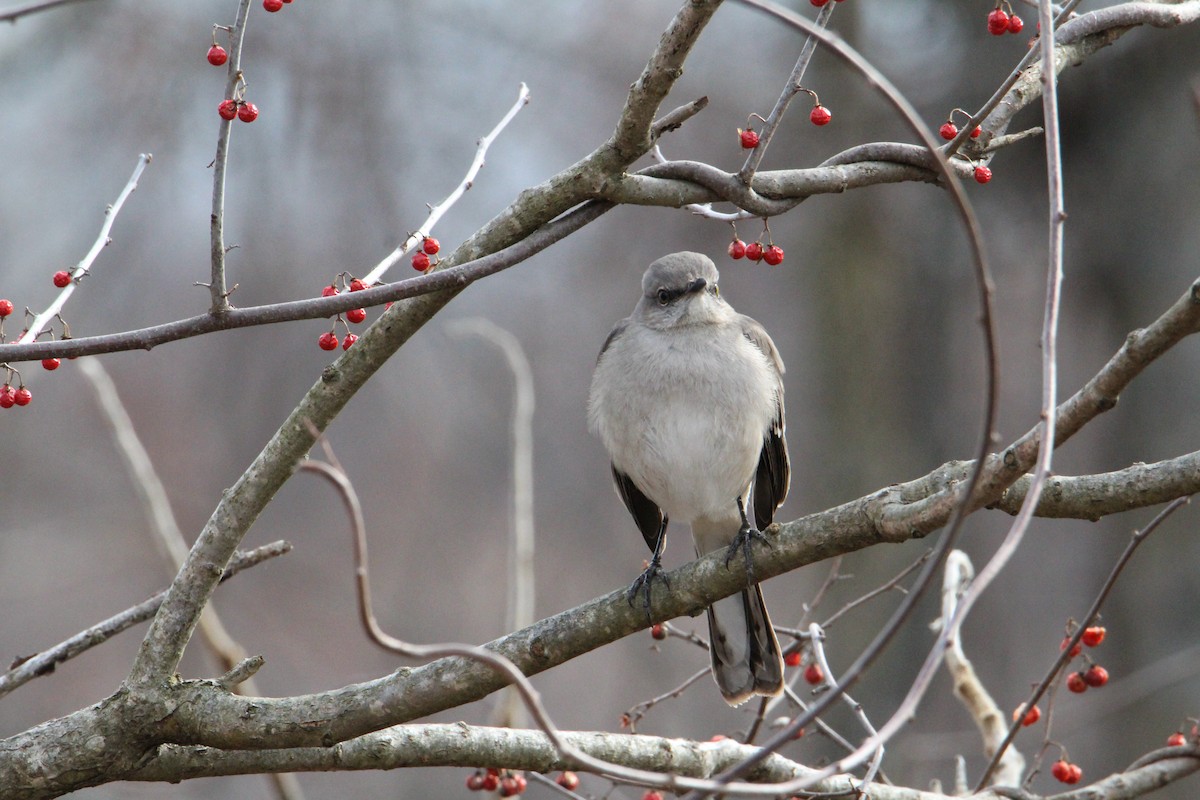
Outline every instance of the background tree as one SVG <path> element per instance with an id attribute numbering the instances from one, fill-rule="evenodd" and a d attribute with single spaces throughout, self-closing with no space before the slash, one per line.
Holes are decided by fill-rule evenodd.
<path id="1" fill-rule="evenodd" d="M 606 626 L 539 627 L 541 650 L 514 642 L 513 655 L 552 663 L 643 627 L 618 597 L 645 557 L 638 536 L 610 491 L 603 450 L 585 434 L 583 403 L 596 349 L 614 320 L 628 313 L 642 268 L 661 253 L 687 248 L 721 256 L 732 234 L 724 223 L 657 206 L 738 188 L 674 166 L 650 186 L 619 178 L 651 164 L 643 134 L 669 111 L 707 95 L 708 105 L 662 139 L 664 154 L 738 172 L 744 159 L 736 136 L 752 112 L 767 116 L 801 51 L 802 35 L 736 3 L 521 6 L 292 4 L 274 16 L 250 2 L 189 4 L 75 3 L 34 15 L 24 3 L 0 14 L 19 21 L 0 36 L 8 175 L 0 200 L 0 293 L 17 304 L 4 333 L 20 334 L 22 308 L 45 309 L 55 296 L 51 274 L 79 262 L 141 151 L 155 154 L 103 252 L 65 309 L 76 342 L 8 347 L 34 401 L 0 412 L 6 467 L 0 487 L 0 596 L 5 651 L 13 658 L 37 652 L 160 589 L 169 577 L 90 387 L 70 361 L 48 376 L 35 363 L 46 356 L 101 352 L 189 542 L 202 530 L 232 546 L 255 514 L 218 502 L 279 428 L 286 435 L 229 498 L 240 503 L 271 481 L 281 488 L 241 547 L 289 538 L 299 551 L 229 582 L 216 600 L 234 637 L 265 657 L 257 693 L 283 699 L 369 681 L 336 697 L 350 704 L 334 726 L 281 724 L 292 701 L 261 702 L 258 719 L 281 720 L 268 742 L 236 700 L 203 683 L 162 689 L 163 677 L 214 677 L 224 671 L 193 645 L 177 668 L 169 655 L 185 641 L 169 624 L 139 650 L 139 633 L 120 636 L 3 697 L 0 787 L 47 797 L 87 783 L 330 766 L 320 759 L 387 755 L 426 765 L 432 751 L 460 766 L 560 767 L 486 730 L 426 729 L 410 751 L 402 735 L 331 749 L 320 746 L 411 714 L 423 721 L 484 723 L 495 701 L 455 705 L 499 680 L 475 666 L 467 694 L 386 691 L 439 673 L 427 667 L 389 677 L 399 660 L 371 646 L 356 623 L 346 519 L 335 491 L 305 474 L 285 481 L 306 445 L 302 415 L 323 426 L 361 499 L 372 546 L 376 608 L 384 628 L 413 641 L 486 641 L 506 633 L 509 376 L 490 350 L 446 336 L 443 320 L 485 315 L 513 332 L 529 354 L 539 401 L 534 429 L 539 617 L 586 605 Z M 824 585 L 818 621 L 888 581 L 924 552 L 879 502 L 873 528 L 853 529 L 851 515 L 812 515 L 976 454 L 987 380 L 969 240 L 927 160 L 891 167 L 873 157 L 845 171 L 899 184 L 813 197 L 770 223 L 788 258 L 777 268 L 718 258 L 726 294 L 770 329 L 786 360 L 795 481 L 777 546 L 755 565 L 766 575 L 891 536 L 898 545 L 845 556 L 835 583 L 821 565 L 767 583 L 777 624 L 794 625 Z M 1071 47 L 1059 102 L 1068 219 L 1058 378 L 1062 401 L 1104 368 L 1130 331 L 1158 320 L 1195 279 L 1195 24 L 1198 3 L 1081 4 Z M 459 184 L 477 144 L 529 83 L 534 101 L 497 138 L 477 179 L 436 228 L 448 267 L 513 244 L 535 250 L 550 219 L 589 200 L 617 200 L 619 207 L 445 306 L 445 292 L 394 305 L 333 370 L 314 342 L 326 322 L 290 322 L 191 338 L 138 353 L 139 338 L 84 340 L 202 314 L 210 304 L 210 212 L 217 102 L 234 90 L 233 76 L 204 62 L 213 22 L 238 28 L 249 10 L 243 49 L 220 30 L 261 116 L 231 125 L 222 224 L 232 304 L 242 309 L 313 297 L 341 271 L 363 276 Z M 1092 784 L 1161 745 L 1196 712 L 1193 523 L 1187 509 L 1166 520 L 1124 569 L 1103 606 L 1109 686 L 1080 696 L 1057 690 L 1051 732 Z M 968 622 L 964 650 L 1005 714 L 1027 697 L 1055 659 L 1067 619 L 1085 615 L 1134 528 L 1145 528 L 1157 508 L 1087 522 L 1039 520 Z M 1037 423 L 1047 221 L 1045 140 L 1031 136 L 988 155 L 994 179 L 980 187 L 962 165 L 993 273 L 1001 376 L 996 431 L 1007 445 Z M 1026 31 L 994 38 L 985 30 L 991 3 L 852 3 L 835 4 L 830 25 L 904 92 L 934 135 L 953 107 L 979 110 L 1026 51 L 1037 11 L 1019 4 Z M 1194 345 L 1189 339 L 1137 376 L 1116 410 L 1095 418 L 1054 457 L 1055 473 L 1097 474 L 1194 453 Z M 620 732 L 621 712 L 681 684 L 707 662 L 700 649 L 637 635 L 566 661 L 534 681 L 560 728 Z M 803 81 L 834 114 L 829 126 L 812 127 L 801 94 L 766 151 L 765 170 L 809 168 L 865 142 L 919 141 L 884 97 L 828 51 L 819 48 Z M 973 784 L 985 770 L 969 717 L 938 678 L 914 722 L 891 741 L 882 768 L 898 786 L 952 785 L 957 754 Z M 898 705 L 932 644 L 938 597 L 931 590 L 852 693 L 876 726 Z M 637 721 L 637 732 L 698 740 L 746 733 L 760 708 L 725 709 L 706 680 Z M 311 795 L 454 792 L 470 770 L 398 769 L 300 778 Z M 841 677 L 900 601 L 890 592 L 843 615 L 823 642 L 831 674 Z M 99 786 L 88 797 L 268 796 L 278 790 L 257 777 Z M 676 575 L 677 593 L 655 597 L 664 617 L 695 609 L 704 592 L 732 592 L 741 573 L 701 561 Z M 982 564 L 1012 523 L 990 510 L 969 516 L 958 544 Z M 1035 81 L 1028 111 L 1001 103 L 983 124 L 988 137 L 1041 125 Z M 837 742 L 811 735 L 782 753 L 807 765 L 844 754 Z M 1194 492 L 1195 460 L 1169 464 L 1174 496 Z M 907 500 L 969 473 L 959 466 L 905 490 Z M 804 197 L 814 185 L 754 184 L 768 198 Z M 852 742 L 865 737 L 859 722 L 835 710 L 827 719 Z M 153 702 L 115 691 L 134 665 Z M 1051 745 L 1030 791 L 1054 793 Z M 1042 722 L 1016 740 L 1025 756 L 1038 756 Z M 652 768 L 633 741 L 617 739 L 626 764 Z M 1177 758 L 1149 770 L 1177 777 L 1196 762 Z M 1155 796 L 1190 797 L 1194 781 L 1181 781 Z M 326 318 L 337 299 L 295 313 Z M 690 559 L 687 546 L 670 546 L 669 565 Z M 1050 498 L 1079 492 L 1065 482 L 1048 486 Z M 920 148 L 889 148 L 887 157 L 913 159 Z M 644 92 L 628 91 L 650 57 Z M 753 240 L 762 226 L 750 218 L 737 230 Z M 606 792 L 606 781 L 584 778 L 588 795 Z M 729 764 L 741 755 L 733 746 L 713 748 Z M 94 715 L 73 713 L 110 696 Z M 438 748 L 438 730 L 459 746 Z"/>

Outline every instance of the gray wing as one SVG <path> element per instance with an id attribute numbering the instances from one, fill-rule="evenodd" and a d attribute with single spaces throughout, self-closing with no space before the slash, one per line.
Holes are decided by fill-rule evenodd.
<path id="1" fill-rule="evenodd" d="M 777 380 L 775 416 L 765 436 L 755 476 L 753 495 L 753 506 L 756 525 L 760 531 L 770 525 L 775 512 L 786 498 L 790 482 L 790 462 L 785 437 L 785 418 L 782 376 L 784 369 L 782 360 L 771 338 L 760 324 L 748 316 L 741 315 L 742 332 L 768 359 L 774 366 Z"/>

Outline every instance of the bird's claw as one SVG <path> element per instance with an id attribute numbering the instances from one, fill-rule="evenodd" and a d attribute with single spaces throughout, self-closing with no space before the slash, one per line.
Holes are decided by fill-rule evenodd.
<path id="1" fill-rule="evenodd" d="M 666 573 L 662 570 L 659 559 L 655 557 L 646 568 L 635 580 L 628 589 L 627 598 L 630 606 L 634 606 L 634 600 L 640 592 L 643 596 L 643 607 L 646 613 L 648 622 L 651 618 L 651 601 L 652 584 L 655 579 L 661 580 L 666 586 L 669 591 L 670 583 Z"/>
<path id="2" fill-rule="evenodd" d="M 753 581 L 753 568 L 751 558 L 752 545 L 754 541 L 759 541 L 769 548 L 773 546 L 768 538 L 760 531 L 752 527 L 748 523 L 744 523 L 730 544 L 726 553 L 725 564 L 727 568 L 734 557 L 741 551 L 745 560 L 747 576 Z"/>

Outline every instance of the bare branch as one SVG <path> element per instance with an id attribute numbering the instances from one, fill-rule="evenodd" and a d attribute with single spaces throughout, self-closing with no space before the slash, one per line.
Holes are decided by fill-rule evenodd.
<path id="1" fill-rule="evenodd" d="M 219 316 L 231 308 L 226 278 L 226 257 L 227 249 L 224 237 L 224 217 L 225 187 L 230 139 L 233 127 L 233 120 L 221 119 L 216 151 L 213 163 L 212 209 L 210 219 L 210 248 L 211 276 L 208 286 L 210 294 L 210 315 Z M 225 99 L 240 99 L 239 92 L 245 85 L 241 62 L 245 31 L 252 0 L 239 0 L 234 23 L 231 30 Z"/>
<path id="2" fill-rule="evenodd" d="M 54 317 L 59 314 L 76 288 L 78 280 L 89 273 L 92 265 L 103 249 L 109 244 L 111 231 L 116 218 L 129 196 L 135 191 L 142 172 L 152 159 L 152 155 L 144 153 L 140 155 L 131 176 L 113 204 L 105 209 L 105 220 L 97 237 L 89 251 L 71 271 L 71 282 L 59 292 L 49 307 L 37 315 L 26 331 L 18 340 L 18 345 L 35 342 L 37 337 Z"/>
<path id="3" fill-rule="evenodd" d="M 82 631 L 62 642 L 35 655 L 20 659 L 8 672 L 0 676 L 0 697 L 31 680 L 54 671 L 56 666 L 104 642 L 125 630 L 152 617 L 161 605 L 166 594 L 164 589 L 145 601 L 119 614 Z M 225 569 L 221 583 L 244 570 L 291 551 L 291 544 L 285 541 L 277 541 L 248 551 L 238 551 Z"/>
<path id="4" fill-rule="evenodd" d="M 530 91 L 523 81 L 519 87 L 517 100 L 489 133 L 479 139 L 474 157 L 465 175 L 456 188 L 441 202 L 431 207 L 428 215 L 418 230 L 409 235 L 407 239 L 365 275 L 362 279 L 367 286 L 372 286 L 378 283 L 384 273 L 393 266 L 406 253 L 432 233 L 433 228 L 441 218 L 472 186 L 476 177 L 484 165 L 487 152 L 491 144 L 507 126 L 511 121 L 530 101 Z M 355 294 L 361 300 L 361 294 Z"/>

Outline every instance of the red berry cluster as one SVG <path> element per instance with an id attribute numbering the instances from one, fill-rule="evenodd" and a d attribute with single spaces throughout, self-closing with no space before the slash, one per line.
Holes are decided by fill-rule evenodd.
<path id="1" fill-rule="evenodd" d="M 263 0 L 263 6 L 266 11 L 273 13 L 280 11 L 285 4 L 290 4 L 293 0 Z"/>
<path id="2" fill-rule="evenodd" d="M 226 99 L 219 103 L 218 108 L 219 117 L 227 121 L 232 121 L 235 117 L 246 123 L 255 121 L 259 115 L 259 108 L 253 103 L 242 100 Z"/>
<path id="3" fill-rule="evenodd" d="M 333 327 L 319 336 L 318 344 L 321 349 L 328 351 L 336 350 L 340 344 L 343 350 L 348 350 L 358 339 L 357 335 L 349 331 L 349 324 L 359 324 L 365 321 L 367 315 L 365 308 L 355 308 L 345 312 L 344 319 L 340 313 L 335 320 Z M 336 278 L 334 282 L 322 288 L 321 297 L 328 297 L 340 294 L 343 289 L 351 292 L 358 291 L 368 288 L 366 284 L 360 279 L 341 273 Z M 337 321 L 341 321 L 346 330 L 345 337 L 340 342 L 336 334 Z"/>
<path id="4" fill-rule="evenodd" d="M 32 398 L 30 390 L 21 383 L 15 390 L 10 384 L 6 382 L 0 388 L 0 409 L 8 409 L 14 406 L 26 406 L 31 402 Z"/>
<path id="5" fill-rule="evenodd" d="M 971 115 L 959 108 L 954 108 L 946 120 L 939 129 L 939 134 L 945 141 L 953 140 L 958 134 L 960 130 L 953 120 L 956 113 L 967 117 L 969 122 Z M 981 127 L 977 126 L 972 130 L 970 135 L 972 139 L 978 138 L 982 132 Z"/>
<path id="6" fill-rule="evenodd" d="M 508 770 L 499 770 L 492 767 L 485 770 L 477 770 L 466 780 L 466 787 L 472 791 L 485 791 L 490 792 L 497 791 L 501 797 L 512 797 L 522 794 L 527 787 L 527 780 L 522 773 Z M 577 787 L 579 778 L 573 773 L 562 773 L 558 782 L 566 788 L 570 788 L 562 781 L 569 774 L 574 780 Z"/>
<path id="7" fill-rule="evenodd" d="M 1082 778 L 1082 769 L 1077 765 L 1069 762 L 1065 756 L 1054 763 L 1051 769 L 1051 773 L 1055 779 L 1063 783 L 1072 785 L 1078 783 Z"/>
<path id="8" fill-rule="evenodd" d="M 1085 656 L 1087 667 L 1083 670 L 1070 673 L 1066 679 L 1066 685 L 1069 691 L 1076 693 L 1084 693 L 1089 687 L 1098 688 L 1106 685 L 1109 680 L 1109 673 L 1105 668 L 1092 662 L 1090 657 Z M 1103 642 L 1106 636 L 1106 629 L 1102 626 L 1088 626 L 1081 635 L 1080 640 L 1071 650 L 1070 657 L 1075 658 L 1081 654 L 1083 645 L 1093 648 Z M 1060 650 L 1065 650 L 1072 638 L 1069 633 L 1060 645 Z"/>
<path id="9" fill-rule="evenodd" d="M 758 241 L 748 243 L 744 242 L 737 237 L 736 228 L 734 230 L 734 237 L 727 249 L 728 254 L 733 261 L 745 258 L 753 262 L 764 261 L 768 264 L 774 266 L 781 264 L 785 256 L 783 248 L 775 245 L 771 239 L 769 230 L 764 224 L 764 230 Z M 767 236 L 768 242 L 764 247 L 761 241 L 763 235 Z"/>
<path id="10" fill-rule="evenodd" d="M 436 238 L 430 237 L 424 237 L 421 246 L 413 255 L 411 261 L 414 269 L 421 272 L 427 272 L 432 266 L 436 266 L 437 261 L 431 261 L 430 257 L 436 255 L 440 250 L 440 243 Z"/>
<path id="11" fill-rule="evenodd" d="M 987 15 L 987 31 L 993 35 L 1000 36 L 1006 33 L 1016 34 L 1021 32 L 1024 26 L 1024 22 L 1019 16 L 1012 12 L 1011 6 L 1006 2 L 997 2 L 996 7 Z"/>
<path id="12" fill-rule="evenodd" d="M 810 0 L 811 4 L 816 7 L 821 7 L 826 6 L 829 0 Z M 838 2 L 842 2 L 842 0 L 835 0 Z"/>

